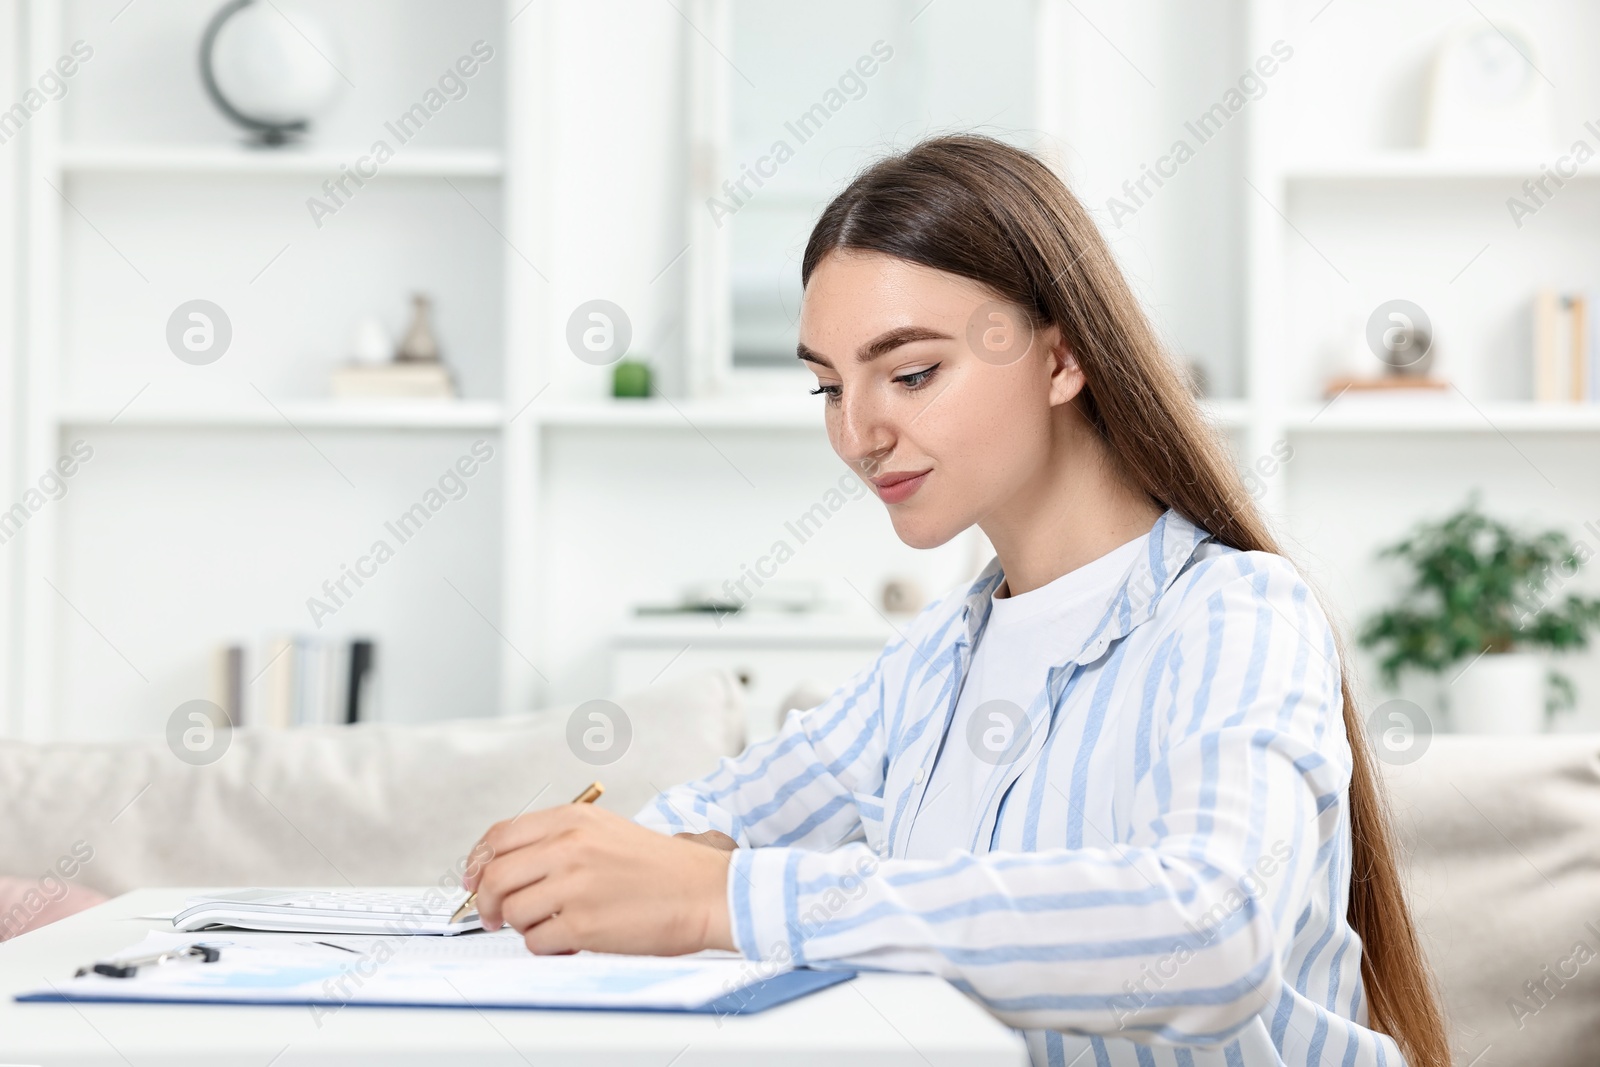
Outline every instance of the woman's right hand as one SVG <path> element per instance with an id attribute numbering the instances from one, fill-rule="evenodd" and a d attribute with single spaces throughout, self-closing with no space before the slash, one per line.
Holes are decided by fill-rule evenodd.
<path id="1" fill-rule="evenodd" d="M 737 842 L 727 835 L 715 830 L 711 830 L 703 833 L 696 833 L 680 832 L 672 836 L 692 841 L 719 850 L 730 853 L 738 848 Z"/>

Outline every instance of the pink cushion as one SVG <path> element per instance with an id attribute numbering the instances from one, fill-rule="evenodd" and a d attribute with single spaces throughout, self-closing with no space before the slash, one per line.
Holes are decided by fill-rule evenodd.
<path id="1" fill-rule="evenodd" d="M 72 884 L 52 874 L 40 879 L 28 879 L 0 876 L 0 942 L 89 908 L 107 899 L 104 895 L 81 886 Z"/>

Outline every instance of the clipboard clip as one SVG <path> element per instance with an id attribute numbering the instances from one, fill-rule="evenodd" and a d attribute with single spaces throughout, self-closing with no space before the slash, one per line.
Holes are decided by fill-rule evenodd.
<path id="1" fill-rule="evenodd" d="M 133 978 L 141 967 L 156 966 L 174 962 L 193 961 L 212 964 L 220 959 L 220 947 L 198 943 L 186 947 L 129 959 L 99 963 L 79 968 L 74 977 L 82 977 L 91 973 L 113 978 Z"/>

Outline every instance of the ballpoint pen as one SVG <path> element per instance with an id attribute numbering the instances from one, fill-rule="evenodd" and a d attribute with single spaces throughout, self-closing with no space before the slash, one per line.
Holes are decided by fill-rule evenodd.
<path id="1" fill-rule="evenodd" d="M 604 786 L 597 781 L 592 783 L 581 792 L 571 803 L 577 804 L 592 803 L 604 793 Z M 467 897 L 451 916 L 449 920 L 450 925 L 458 922 L 476 905 L 476 890 Z"/>

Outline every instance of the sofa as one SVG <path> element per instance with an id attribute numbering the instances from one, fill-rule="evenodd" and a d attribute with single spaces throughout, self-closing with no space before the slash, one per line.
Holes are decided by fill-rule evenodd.
<path id="1" fill-rule="evenodd" d="M 454 885 L 466 852 L 489 823 L 527 808 L 565 801 L 596 777 L 607 786 L 600 804 L 631 816 L 663 786 L 702 774 L 744 743 L 741 687 L 729 673 L 710 671 L 618 699 L 632 736 L 615 761 L 601 762 L 578 741 L 586 721 L 581 706 L 495 719 L 236 733 L 220 759 L 201 767 L 180 761 L 162 740 L 40 745 L 0 740 L 0 872 L 28 885 L 57 912 L 142 885 Z M 1422 757 L 1406 765 L 1379 764 L 1391 800 L 1410 900 L 1448 1013 L 1457 1064 L 1592 1067 L 1600 1046 L 1600 734 L 1517 737 L 1436 736 Z"/>
<path id="2" fill-rule="evenodd" d="M 456 887 L 464 856 L 489 824 L 527 809 L 567 802 L 594 779 L 606 787 L 599 805 L 631 816 L 665 786 L 710 772 L 718 758 L 743 747 L 743 694 L 731 673 L 710 671 L 607 703 L 614 748 L 599 753 L 584 746 L 584 732 L 595 728 L 589 704 L 504 717 L 409 725 L 376 723 L 286 730 L 236 730 L 215 762 L 197 766 L 178 757 L 163 738 L 109 742 L 33 744 L 0 740 L 0 807 L 8 816 L 0 836 L 0 874 L 38 879 L 87 849 L 93 853 L 68 880 L 69 887 L 114 895 L 142 885 L 433 885 L 445 880 Z"/>
<path id="3" fill-rule="evenodd" d="M 1591 1067 L 1600 1060 L 1600 734 L 1542 734 L 1525 736 L 1436 735 L 1420 757 L 1407 764 L 1382 765 L 1401 854 L 1408 897 L 1447 1012 L 1456 1065 L 1480 1067 Z"/>

